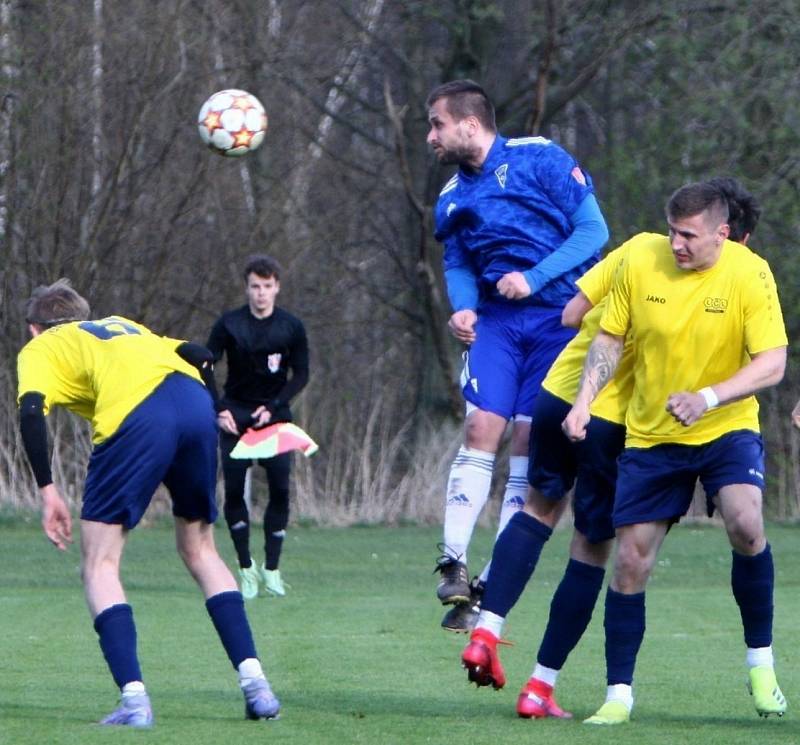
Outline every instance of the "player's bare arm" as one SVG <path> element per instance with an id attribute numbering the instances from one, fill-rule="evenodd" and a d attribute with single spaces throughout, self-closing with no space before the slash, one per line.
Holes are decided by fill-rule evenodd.
<path id="1" fill-rule="evenodd" d="M 563 326 L 579 329 L 584 316 L 594 305 L 583 292 L 578 292 L 567 304 L 562 312 L 561 322 Z"/>
<path id="2" fill-rule="evenodd" d="M 496 284 L 498 292 L 503 296 L 509 299 L 522 299 L 531 295 L 531 289 L 527 281 L 521 272 L 510 272 L 501 277 Z"/>
<path id="3" fill-rule="evenodd" d="M 474 342 L 476 338 L 475 325 L 477 321 L 477 315 L 475 311 L 470 309 L 465 309 L 453 313 L 448 323 L 451 332 L 456 339 L 466 344 L 470 344 Z"/>
<path id="4" fill-rule="evenodd" d="M 42 513 L 42 525 L 47 538 L 60 550 L 65 551 L 68 544 L 72 543 L 72 519 L 68 508 L 56 486 L 52 483 L 40 488 L 43 506 Z"/>
<path id="5" fill-rule="evenodd" d="M 582 441 L 586 436 L 586 430 L 590 417 L 590 404 L 613 377 L 621 356 L 625 337 L 613 335 L 600 330 L 588 350 L 578 393 L 574 405 L 563 422 L 562 428 L 566 436 L 573 441 Z"/>
<path id="6" fill-rule="evenodd" d="M 786 364 L 786 346 L 760 352 L 753 356 L 750 362 L 728 379 L 696 392 L 682 392 L 671 394 L 668 399 L 666 408 L 676 420 L 685 426 L 690 426 L 700 419 L 706 411 L 720 405 L 745 398 L 763 389 L 778 384 L 783 377 Z"/>

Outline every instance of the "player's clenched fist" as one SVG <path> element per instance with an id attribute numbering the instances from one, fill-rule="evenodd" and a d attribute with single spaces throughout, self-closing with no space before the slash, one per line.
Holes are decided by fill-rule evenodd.
<path id="1" fill-rule="evenodd" d="M 460 341 L 466 344 L 470 344 L 474 342 L 476 337 L 475 326 L 477 319 L 477 315 L 474 310 L 466 309 L 454 313 L 450 318 L 448 325 L 453 335 Z"/>

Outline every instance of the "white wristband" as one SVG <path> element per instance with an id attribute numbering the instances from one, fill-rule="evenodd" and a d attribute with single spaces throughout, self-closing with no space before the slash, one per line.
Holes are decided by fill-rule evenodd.
<path id="1" fill-rule="evenodd" d="M 706 400 L 707 410 L 710 410 L 716 407 L 719 403 L 719 399 L 717 395 L 711 387 L 704 387 L 698 391 L 699 396 L 700 395 Z"/>

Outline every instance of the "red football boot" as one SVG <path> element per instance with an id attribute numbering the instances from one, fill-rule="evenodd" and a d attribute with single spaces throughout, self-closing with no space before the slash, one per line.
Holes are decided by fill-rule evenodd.
<path id="1" fill-rule="evenodd" d="M 497 651 L 498 638 L 488 630 L 479 627 L 471 633 L 470 642 L 462 653 L 462 662 L 468 673 L 468 679 L 479 687 L 492 685 L 494 689 L 500 689 L 506 684 L 506 678 Z"/>
<path id="2" fill-rule="evenodd" d="M 539 680 L 530 678 L 519 695 L 516 709 L 520 718 L 544 718 L 549 717 L 565 719 L 571 719 L 573 715 L 559 707 L 555 700 L 553 693 L 553 687 Z"/>

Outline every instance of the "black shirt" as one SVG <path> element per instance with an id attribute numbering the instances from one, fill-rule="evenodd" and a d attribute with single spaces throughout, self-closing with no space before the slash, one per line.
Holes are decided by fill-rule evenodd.
<path id="1" fill-rule="evenodd" d="M 218 408 L 231 410 L 238 424 L 245 425 L 242 410 L 251 411 L 259 405 L 264 405 L 272 412 L 272 421 L 291 421 L 289 402 L 309 381 L 309 356 L 307 339 L 303 323 L 296 317 L 276 306 L 270 316 L 260 319 L 253 316 L 248 304 L 221 315 L 214 325 L 206 345 L 217 361 L 225 354 L 227 358 L 228 373 L 224 388 L 224 396 Z"/>

